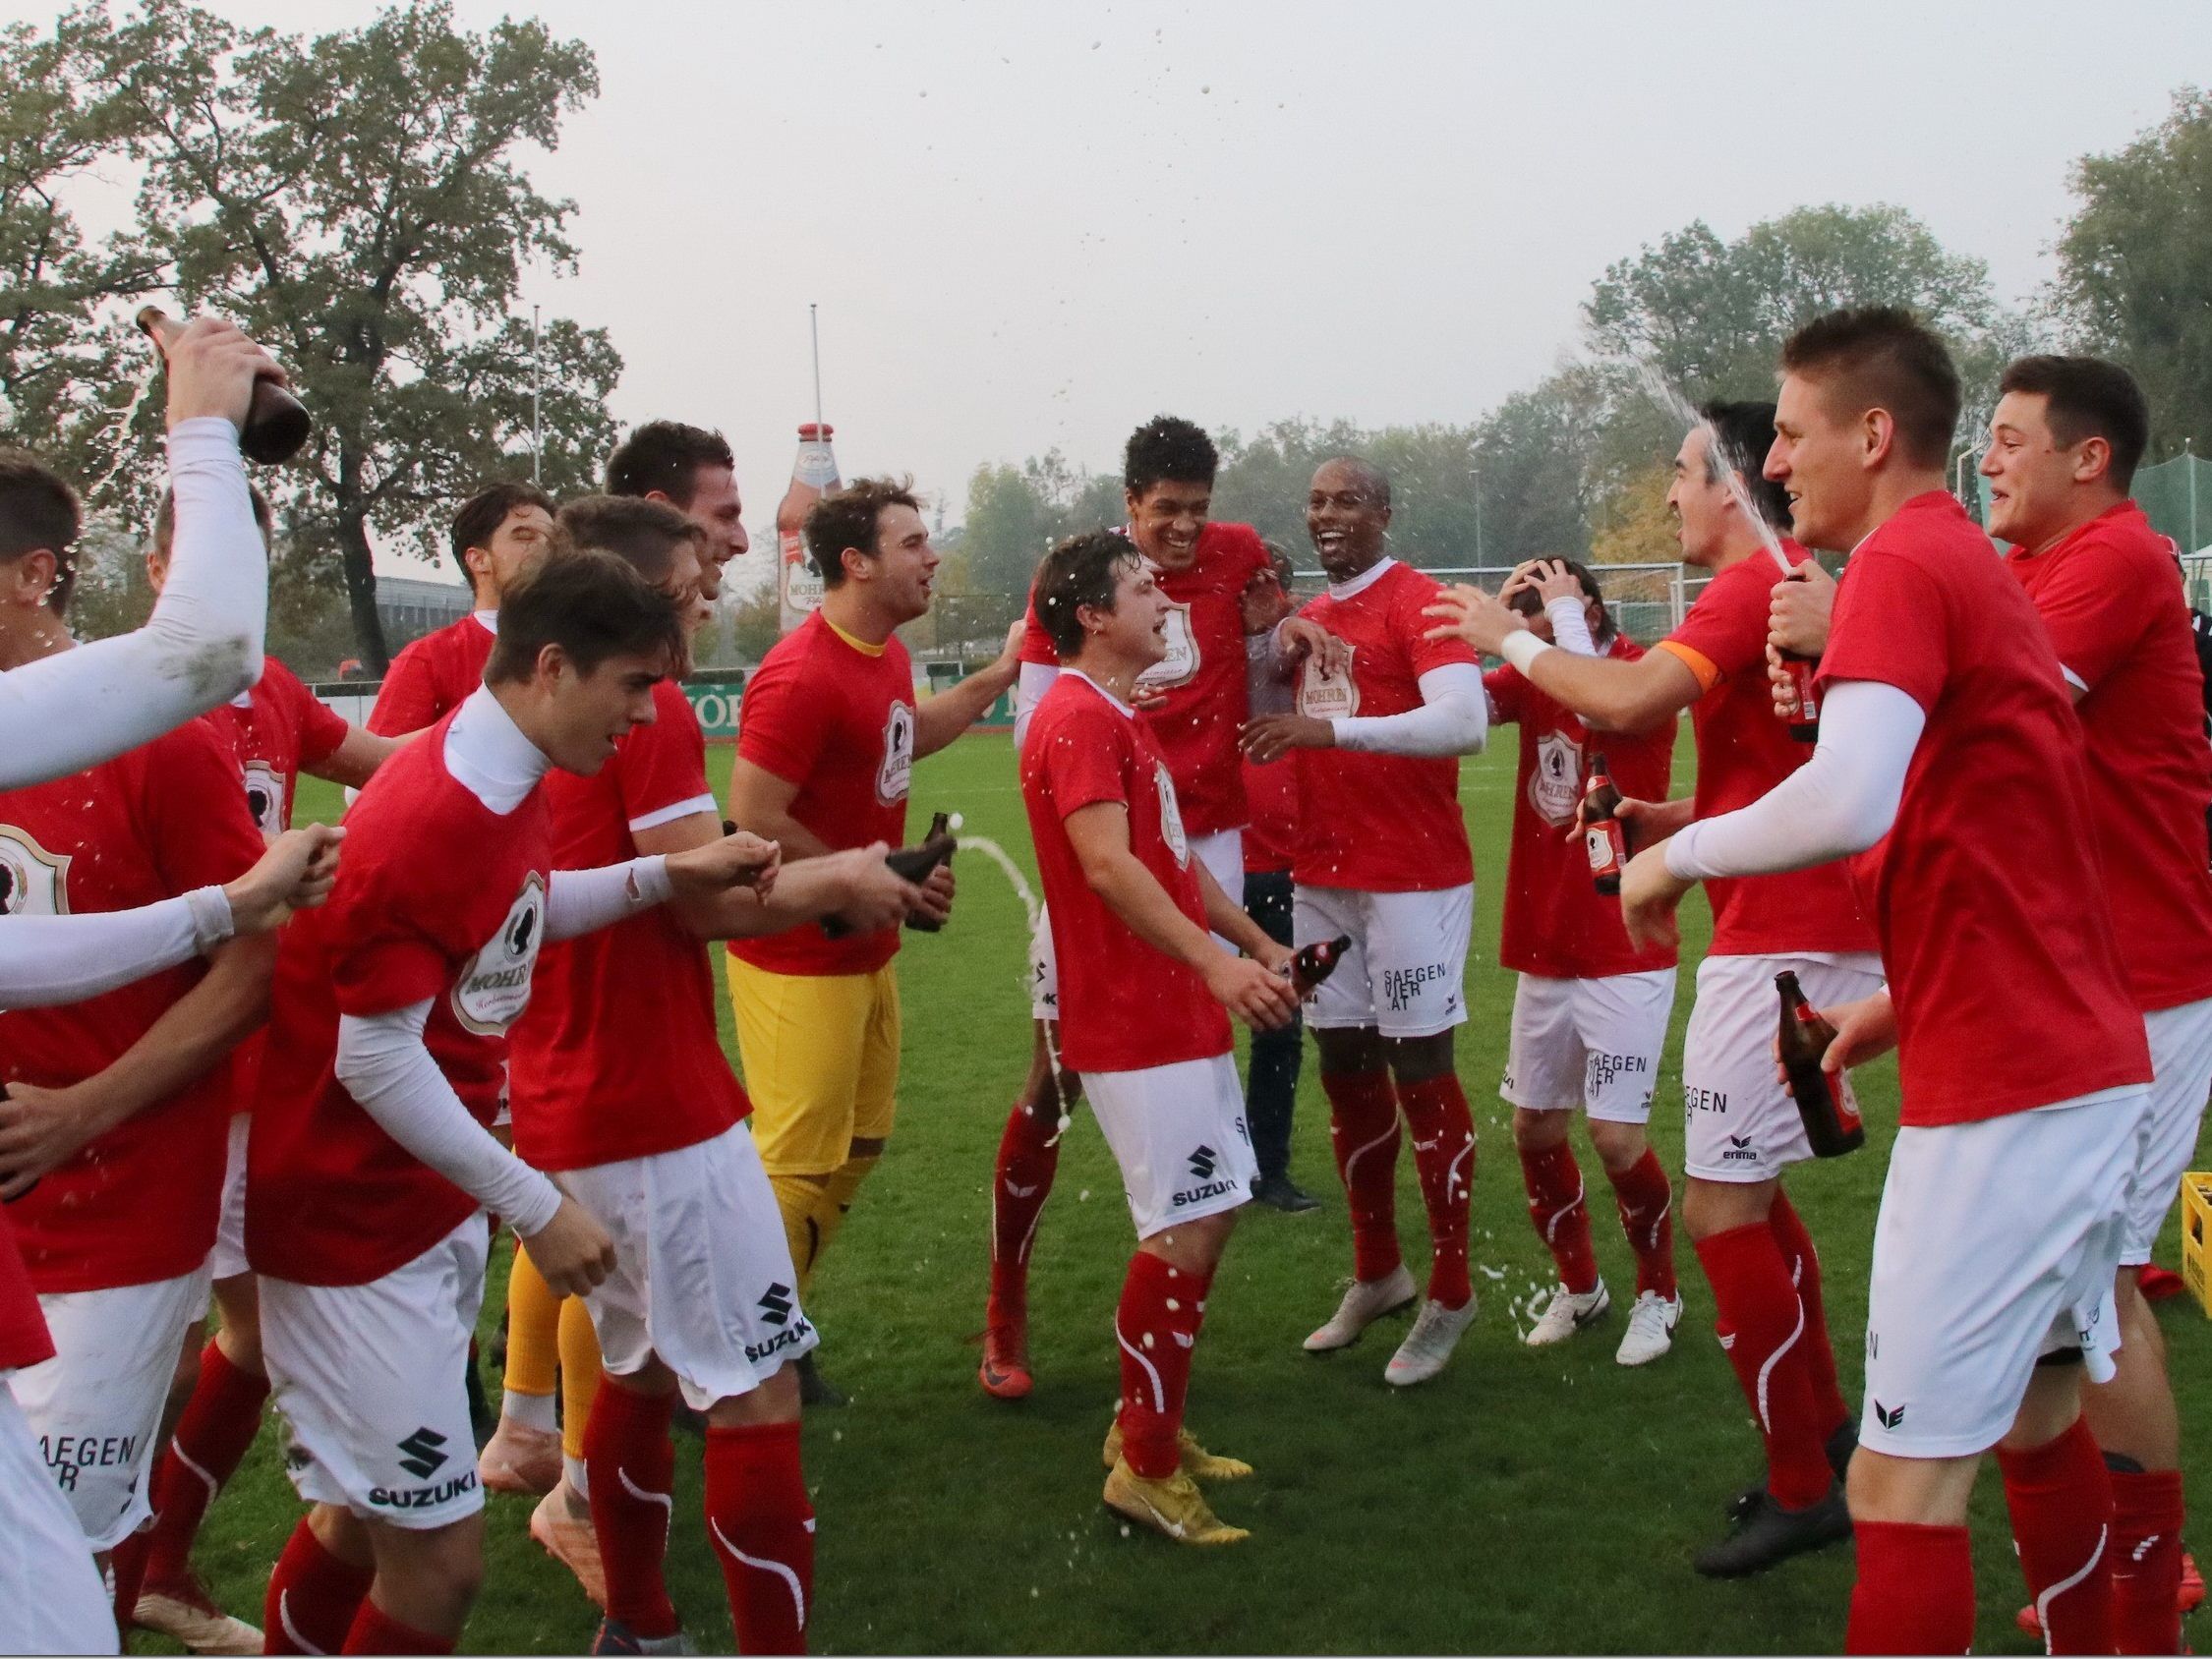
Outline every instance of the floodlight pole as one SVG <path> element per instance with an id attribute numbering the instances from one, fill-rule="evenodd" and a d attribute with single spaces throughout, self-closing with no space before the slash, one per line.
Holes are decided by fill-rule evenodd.
<path id="1" fill-rule="evenodd" d="M 540 349 L 541 306 L 534 304 L 532 322 L 532 362 L 533 375 L 532 398 L 533 465 L 533 484 L 542 486 L 542 359 Z"/>
<path id="2" fill-rule="evenodd" d="M 1476 562 L 1479 568 L 1484 564 L 1482 502 L 1479 465 L 1472 462 L 1469 469 L 1475 513 L 1476 543 Z"/>

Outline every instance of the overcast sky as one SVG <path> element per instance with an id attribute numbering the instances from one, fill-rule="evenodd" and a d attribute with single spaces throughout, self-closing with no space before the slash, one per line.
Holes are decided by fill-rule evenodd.
<path id="1" fill-rule="evenodd" d="M 597 52 L 604 91 L 533 171 L 548 194 L 574 198 L 579 275 L 530 284 L 546 312 L 608 327 L 627 364 L 613 406 L 624 423 L 667 415 L 722 428 L 735 446 L 751 523 L 767 525 L 789 475 L 797 423 L 811 417 L 806 306 L 820 303 L 825 404 L 844 476 L 892 468 L 948 496 L 957 522 L 973 468 L 1057 447 L 1081 464 L 1111 470 L 1128 429 L 1162 409 L 1247 431 L 1292 414 L 1383 423 L 1466 422 L 1542 375 L 1577 342 L 1578 307 L 1607 263 L 1701 216 L 1725 237 L 1798 204 L 1897 202 L 1921 216 L 1950 248 L 1984 257 L 2004 298 L 2023 300 L 2047 277 L 2073 157 L 2118 147 L 2163 116 L 2174 86 L 2212 80 L 2212 31 L 2202 0 L 2087 10 L 2078 5 L 1368 4 L 1222 0 L 1204 4 L 669 3 L 457 3 L 466 28 L 528 10 Z M 314 31 L 366 21 L 363 0 L 212 0 L 236 21 Z M 0 14 L 46 21 L 52 10 L 0 0 Z"/>

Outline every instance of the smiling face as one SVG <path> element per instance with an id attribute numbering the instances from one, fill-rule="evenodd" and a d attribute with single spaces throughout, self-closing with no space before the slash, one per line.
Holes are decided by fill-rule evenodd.
<path id="1" fill-rule="evenodd" d="M 1790 502 L 1794 539 L 1808 546 L 1848 550 L 1863 537 L 1872 509 L 1874 490 L 1871 463 L 1889 435 L 1888 417 L 1879 411 L 1845 413 L 1833 388 L 1802 373 L 1790 372 L 1784 378 L 1776 401 L 1775 435 L 1763 476 L 1782 486 Z"/>
<path id="2" fill-rule="evenodd" d="M 1212 483 L 1161 481 L 1140 493 L 1125 491 L 1133 539 L 1139 550 L 1168 572 L 1187 570 L 1195 560 L 1198 540 L 1210 512 Z"/>
<path id="3" fill-rule="evenodd" d="M 1349 580 L 1372 566 L 1385 552 L 1385 534 L 1392 510 L 1379 499 L 1371 482 L 1354 468 L 1339 462 L 1328 462 L 1317 469 L 1310 484 L 1307 507 L 1307 528 L 1323 569 L 1333 583 Z"/>
<path id="4" fill-rule="evenodd" d="M 1741 517 L 1724 479 L 1716 477 L 1712 461 L 1713 432 L 1703 424 L 1687 432 L 1674 459 L 1667 504 L 1676 519 L 1676 531 L 1685 563 L 1707 567 L 1717 564 L 1725 552 L 1730 527 Z"/>
<path id="5" fill-rule="evenodd" d="M 731 468 L 708 464 L 697 467 L 691 503 L 681 509 L 701 530 L 707 541 L 707 560 L 702 572 L 701 593 L 711 602 L 720 593 L 722 566 L 749 550 L 749 538 L 741 522 L 742 502 Z"/>
<path id="6" fill-rule="evenodd" d="M 669 663 L 658 656 L 619 655 L 606 658 L 588 673 L 580 672 L 558 646 L 549 646 L 540 655 L 536 670 L 543 712 L 530 735 L 557 769 L 585 776 L 595 775 L 614 754 L 618 740 L 636 727 L 655 720 L 654 687 L 668 675 Z"/>
<path id="7" fill-rule="evenodd" d="M 2101 510 L 2116 493 L 2107 483 L 2111 446 L 2108 439 L 2087 435 L 2070 448 L 2060 444 L 2049 423 L 2049 399 L 2046 394 L 2009 391 L 2001 398 L 1991 420 L 1991 441 L 1978 470 L 1990 486 L 1989 532 L 2007 542 L 2033 549 L 2041 547 L 2078 523 L 2086 510 Z"/>
<path id="8" fill-rule="evenodd" d="M 1123 560 L 1117 566 L 1112 609 L 1082 606 L 1077 613 L 1085 632 L 1084 655 L 1096 653 L 1114 662 L 1139 671 L 1166 657 L 1165 626 L 1173 604 L 1159 588 L 1154 568 L 1148 560 Z"/>
<path id="9" fill-rule="evenodd" d="M 927 527 L 916 508 L 894 502 L 880 509 L 877 520 L 876 549 L 873 557 L 864 561 L 872 602 L 902 624 L 927 613 L 932 600 L 934 577 L 942 558 L 931 544 Z"/>

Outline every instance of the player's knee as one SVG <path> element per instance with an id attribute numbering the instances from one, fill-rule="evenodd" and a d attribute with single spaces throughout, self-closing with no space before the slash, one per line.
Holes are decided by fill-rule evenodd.
<path id="1" fill-rule="evenodd" d="M 308 1524 L 319 1545 L 332 1557 L 354 1568 L 365 1570 L 372 1567 L 375 1559 L 373 1542 L 367 1524 L 344 1507 L 320 1502 L 310 1509 Z"/>
<path id="2" fill-rule="evenodd" d="M 1539 1112 L 1516 1107 L 1512 1121 L 1512 1133 L 1517 1152 L 1543 1152 L 1561 1143 L 1567 1138 L 1570 1114 L 1562 1112 Z"/>
<path id="3" fill-rule="evenodd" d="M 1592 1118 L 1589 1125 L 1593 1146 L 1608 1174 L 1619 1175 L 1640 1162 L 1649 1145 L 1644 1125 Z"/>
<path id="4" fill-rule="evenodd" d="M 1425 1082 L 1448 1073 L 1453 1069 L 1453 1033 L 1446 1031 L 1417 1038 L 1382 1038 L 1390 1070 L 1398 1081 L 1406 1083 Z"/>
<path id="5" fill-rule="evenodd" d="M 855 1137 L 848 1143 L 847 1162 L 881 1157 L 887 1147 L 888 1135 L 877 1137 Z"/>
<path id="6" fill-rule="evenodd" d="M 753 1427 L 794 1422 L 800 1419 L 800 1395 L 795 1365 L 786 1364 L 750 1392 L 714 1402 L 705 1414 L 709 1426 L 717 1428 Z"/>
<path id="7" fill-rule="evenodd" d="M 1749 1183 L 1716 1182 L 1692 1176 L 1686 1181 L 1682 1212 L 1684 1226 L 1694 1242 L 1744 1227 L 1765 1224 L 1772 1206 L 1775 1184 L 1771 1181 Z"/>
<path id="8" fill-rule="evenodd" d="M 1314 1035 L 1322 1068 L 1326 1072 L 1336 1074 L 1379 1071 L 1386 1067 L 1382 1040 L 1374 1027 L 1354 1028 L 1314 1028 Z"/>
<path id="9" fill-rule="evenodd" d="M 2002 1444 L 2011 1451 L 2025 1451 L 2044 1446 L 2067 1432 L 2079 1417 L 2084 1368 L 2078 1350 L 2070 1350 L 2045 1357 L 2034 1366 L 2014 1419 Z"/>
<path id="10" fill-rule="evenodd" d="M 1846 1499 L 1853 1520 L 1943 1526 L 1964 1525 L 1979 1456 L 1951 1459 L 1914 1459 L 1883 1454 L 1862 1446 L 1854 1455 L 1846 1476 Z"/>
<path id="11" fill-rule="evenodd" d="M 379 1525 L 374 1529 L 378 1577 L 404 1585 L 408 1599 L 437 1623 L 458 1625 L 479 1594 L 484 1576 L 482 1514 L 441 1527 L 417 1532 Z"/>

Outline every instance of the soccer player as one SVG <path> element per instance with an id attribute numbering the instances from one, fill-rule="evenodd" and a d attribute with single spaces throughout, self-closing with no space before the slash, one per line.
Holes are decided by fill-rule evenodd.
<path id="1" fill-rule="evenodd" d="M 1136 429 L 1126 443 L 1123 469 L 1128 538 L 1154 566 L 1170 604 L 1166 656 L 1141 675 L 1135 702 L 1166 755 L 1194 851 L 1226 893 L 1243 902 L 1242 830 L 1249 816 L 1236 738 L 1248 712 L 1242 598 L 1272 566 L 1265 546 L 1252 527 L 1209 518 L 1219 456 L 1211 439 L 1194 423 L 1163 414 Z M 1031 968 L 1034 1038 L 1030 1070 L 1003 1132 L 994 1174 L 991 1276 L 980 1381 L 986 1392 L 1003 1399 L 1024 1398 L 1034 1385 L 1027 1358 L 1026 1286 L 1028 1258 L 1057 1169 L 1066 1081 L 1052 1062 L 1052 1025 L 1058 1018 L 1058 975 L 1048 915 L 1033 932 Z M 1017 702 L 1016 746 L 1021 752 L 1029 720 L 1060 670 L 1059 656 L 1032 607 L 1024 625 Z"/>
<path id="2" fill-rule="evenodd" d="M 590 1516 L 584 1439 L 602 1370 L 590 1315 L 580 1303 L 554 1296 L 526 1255 L 519 1251 L 509 1274 L 503 1394 L 498 1423 L 478 1461 L 488 1490 L 543 1494 L 529 1523 L 533 1538 L 573 1572 L 594 1602 L 606 1604 L 605 1572 Z M 669 420 L 639 425 L 611 453 L 605 473 L 608 494 L 662 502 L 681 512 L 703 536 L 698 595 L 709 601 L 719 593 L 722 567 L 749 547 L 729 446 L 720 433 Z"/>
<path id="3" fill-rule="evenodd" d="M 1291 953 L 1256 927 L 1196 857 L 1162 747 L 1129 703 L 1139 673 L 1168 655 L 1173 604 L 1132 543 L 1105 531 L 1063 542 L 1049 556 L 1035 586 L 1037 614 L 1058 648 L 1064 669 L 1036 711 L 1022 757 L 1022 789 L 1060 962 L 1062 1058 L 1078 1075 L 1121 1170 L 1137 1237 L 1115 1319 L 1123 1391 L 1108 1444 L 1104 1503 L 1118 1514 L 1189 1546 L 1229 1545 L 1250 1534 L 1217 1518 L 1193 1480 L 1242 1478 L 1251 1465 L 1207 1454 L 1183 1425 L 1189 1374 L 1212 1280 L 1254 1171 L 1224 1007 L 1260 1029 L 1284 1025 L 1296 1004 L 1287 977 Z M 1247 955 L 1224 950 L 1206 931 L 1211 927 Z"/>
<path id="4" fill-rule="evenodd" d="M 1866 1412 L 1848 1481 L 1858 1559 L 1846 1644 L 1850 1652 L 1964 1652 L 1975 1630 L 1967 1505 L 1983 1453 L 2001 1448 L 2015 1539 L 2053 1652 L 2113 1652 L 2111 1582 L 2101 1558 L 2114 1508 L 2107 1470 L 2078 1412 L 2083 1369 L 2109 1379 L 2116 1332 L 2112 1292 L 2152 1065 L 2108 915 L 2078 726 L 2062 669 L 2031 601 L 1944 485 L 1960 387 L 1941 340 L 1904 311 L 1873 308 L 1819 317 L 1788 340 L 1767 475 L 1787 489 L 1799 541 L 1853 550 L 1820 669 L 1821 734 L 1813 760 L 1755 803 L 1689 827 L 1638 854 L 1623 877 L 1623 915 L 1633 939 L 1667 938 L 1677 902 L 1693 883 L 1851 859 L 1872 899 L 1888 985 L 1872 997 L 1825 1010 L 1838 1029 L 1830 1070 L 1898 1047 L 1902 1105 L 1874 1241 L 1867 1339 Z"/>
<path id="5" fill-rule="evenodd" d="M 1626 940 L 1616 900 L 1598 894 L 1579 830 L 1589 770 L 1601 758 L 1615 786 L 1629 799 L 1662 799 L 1669 783 L 1675 720 L 1669 715 L 1642 734 L 1595 731 L 1507 663 L 1484 674 L 1492 721 L 1518 724 L 1520 737 L 1499 962 L 1518 974 L 1507 1067 L 1499 1094 L 1514 1106 L 1513 1130 L 1534 1224 L 1558 1268 L 1560 1285 L 1524 1340 L 1535 1347 L 1562 1343 L 1602 1316 L 1611 1301 L 1595 1260 L 1583 1177 L 1568 1139 L 1573 1111 L 1581 1106 L 1637 1263 L 1637 1293 L 1615 1357 L 1623 1365 L 1645 1365 L 1668 1352 L 1681 1308 L 1672 1256 L 1670 1181 L 1650 1145 L 1646 1127 L 1673 1001 L 1676 959 L 1672 947 L 1639 951 Z M 1539 635 L 1579 654 L 1634 662 L 1643 649 L 1614 626 L 1595 578 L 1580 564 L 1552 561 L 1517 571 L 1504 593 Z"/>
<path id="6" fill-rule="evenodd" d="M 290 1475 L 314 1510 L 295 1531 L 271 1576 L 264 1626 L 272 1649 L 445 1653 L 460 1632 L 480 1577 L 483 1492 L 470 1451 L 463 1365 L 483 1287 L 487 1207 L 508 1219 L 554 1288 L 573 1294 L 604 1283 L 614 1261 L 610 1233 L 576 1201 L 491 1135 L 507 1057 L 506 1032 L 526 1007 L 541 945 L 595 931 L 672 897 L 707 897 L 774 874 L 775 848 L 739 834 L 689 853 L 555 872 L 543 777 L 554 768 L 589 777 L 613 758 L 623 734 L 654 717 L 654 688 L 683 657 L 685 611 L 617 557 L 587 550 L 542 554 L 509 585 L 485 685 L 384 767 L 347 816 L 348 857 L 328 905 L 286 933 L 250 1153 L 246 1247 L 261 1280 L 264 1353 L 277 1403 L 291 1427 Z"/>
<path id="7" fill-rule="evenodd" d="M 260 1652 L 261 1631 L 217 1608 L 191 1569 L 190 1556 L 201 1520 L 256 1438 L 268 1386 L 260 1355 L 258 1305 L 243 1247 L 246 1134 L 261 1047 L 258 1036 L 247 1039 L 231 1057 L 229 1138 L 221 1218 L 209 1267 L 221 1327 L 199 1352 L 196 1382 L 157 1466 L 150 1490 L 153 1523 L 119 1552 L 119 1558 L 145 1552 L 117 1570 L 120 1588 L 144 1576 L 133 1613 L 137 1623 L 169 1635 L 195 1652 Z M 232 734 L 250 811 L 265 839 L 289 830 L 298 775 L 303 772 L 358 789 L 399 743 L 353 726 L 318 701 L 278 659 L 267 658 L 256 685 L 209 717 Z M 145 564 L 155 595 L 165 590 L 175 536 L 175 495 L 168 491 L 159 504 Z M 269 505 L 257 488 L 251 492 L 255 516 L 265 546 L 273 533 Z"/>
<path id="8" fill-rule="evenodd" d="M 569 1304 L 590 1310 L 610 1374 L 594 1398 L 585 1441 L 591 1513 L 606 1573 L 607 1619 L 594 1651 L 673 1651 L 680 1632 L 663 1574 L 673 1474 L 669 1423 L 677 1393 L 706 1416 L 707 1531 L 727 1580 L 741 1652 L 795 1651 L 803 1636 L 811 1575 L 810 1510 L 800 1475 L 796 1375 L 786 1363 L 817 1341 L 801 1308 L 774 1195 L 743 1120 L 751 1110 L 719 1046 L 706 940 L 772 931 L 836 910 L 896 926 L 919 895 L 884 863 L 882 845 L 805 861 L 779 879 L 765 903 L 755 890 L 656 907 L 594 934 L 546 945 L 536 969 L 532 1004 L 513 1032 L 510 1073 L 516 1151 L 535 1168 L 553 1173 L 614 1237 L 614 1265 L 606 1285 Z M 678 683 L 669 678 L 655 686 L 656 719 L 631 731 L 594 777 L 552 772 L 545 783 L 556 868 L 590 868 L 703 849 L 722 837 L 720 811 L 706 781 L 704 736 Z M 697 604 L 708 537 L 665 501 L 604 496 L 568 503 L 557 519 L 566 543 L 616 553 L 686 607 Z"/>
<path id="9" fill-rule="evenodd" d="M 2204 816 L 2212 800 L 2212 759 L 2201 716 L 2201 677 L 2173 550 L 2125 493 L 2148 438 L 2148 409 L 2125 370 L 2093 358 L 2041 356 L 2015 361 L 2003 376 L 1981 472 L 1990 482 L 1990 532 L 2011 544 L 2008 557 L 2055 645 L 2084 736 L 2090 810 L 2123 966 L 2145 1026 L 2155 1075 L 2147 1129 L 2137 1148 L 2116 1292 L 2122 1344 L 2115 1380 L 2085 1389 L 2082 1413 L 2110 1468 L 2116 1515 L 2108 1549 L 2120 1652 L 2180 1652 L 2183 1511 L 2178 1424 L 2160 1330 L 2137 1285 L 2197 1137 L 2212 1074 L 2212 873 L 2208 873 Z M 1775 594 L 1782 644 L 1822 652 L 1834 584 L 1791 584 Z M 1999 1453 L 2008 1484 L 2042 1478 L 2034 1460 Z M 2040 1634 L 2039 1609 L 2028 1608 L 2021 1621 Z"/>
<path id="10" fill-rule="evenodd" d="M 204 1316 L 222 1192 L 228 1096 L 221 1060 L 264 1017 L 273 938 L 236 938 L 210 952 L 206 965 L 183 964 L 70 1007 L 0 1014 L 0 1166 L 9 1170 L 10 1220 L 53 1339 L 54 1356 L 15 1377 L 15 1394 L 92 1549 L 106 1556 L 146 1521 L 150 1456 L 186 1334 Z M 10 914 L 55 915 L 125 910 L 237 879 L 260 859 L 264 844 L 248 812 L 229 732 L 204 716 L 82 773 L 0 794 L 0 893 Z M 65 618 L 71 575 L 45 546 L 0 562 L 0 669 L 74 649 Z M 118 1620 L 127 1629 L 138 1596 L 135 1572 L 118 1575 Z"/>
<path id="11" fill-rule="evenodd" d="M 729 809 L 735 823 L 781 845 L 787 862 L 903 837 L 912 764 L 952 743 L 1015 681 L 1018 634 L 993 664 L 916 705 L 909 658 L 894 630 L 927 612 L 939 558 L 908 484 L 863 479 L 816 503 L 805 522 L 808 547 L 826 583 L 822 607 L 773 648 L 745 686 Z M 755 1135 L 781 1208 L 802 1294 L 891 1133 L 900 1055 L 900 1004 L 893 959 L 901 944 L 898 926 L 846 927 L 834 935 L 810 924 L 768 937 L 730 941 L 727 980 L 755 1112 Z M 916 913 L 942 921 L 950 912 L 955 883 L 948 863 L 931 875 Z M 836 1393 L 802 1363 L 809 1403 L 836 1403 Z"/>
<path id="12" fill-rule="evenodd" d="M 462 503 L 449 526 L 450 551 L 473 589 L 474 607 L 469 615 L 409 643 L 392 658 L 370 715 L 369 730 L 379 735 L 401 737 L 431 725 L 480 687 L 496 630 L 501 596 L 527 561 L 544 547 L 553 528 L 553 503 L 543 490 L 524 481 L 503 481 L 487 486 Z"/>
<path id="13" fill-rule="evenodd" d="M 1466 1258 L 1476 1148 L 1472 1117 L 1454 1068 L 1454 1028 L 1465 1021 L 1464 980 L 1473 905 L 1473 863 L 1458 798 L 1458 757 L 1483 749 L 1488 719 L 1479 661 L 1460 641 L 1426 639 L 1424 613 L 1440 585 L 1388 556 L 1389 479 L 1367 461 L 1338 457 L 1315 470 L 1308 495 L 1307 526 L 1330 586 L 1299 613 L 1350 649 L 1342 669 L 1310 654 L 1301 670 L 1297 713 L 1252 720 L 1242 742 L 1262 766 L 1296 750 L 1302 814 L 1294 856 L 1295 937 L 1300 946 L 1346 936 L 1354 941 L 1305 1016 L 1315 1036 L 1336 1159 L 1351 1210 L 1356 1275 L 1334 1315 L 1305 1340 L 1310 1353 L 1347 1347 L 1376 1319 L 1415 1300 L 1416 1287 L 1400 1254 L 1394 1220 L 1399 1113 L 1409 1128 L 1431 1237 L 1430 1277 L 1412 1328 L 1385 1367 L 1386 1382 L 1409 1387 L 1440 1373 L 1477 1310 Z"/>
<path id="14" fill-rule="evenodd" d="M 1303 1058 L 1303 1019 L 1295 1014 L 1286 1026 L 1252 1036 L 1245 1099 L 1257 1169 L 1252 1199 L 1287 1214 L 1313 1212 L 1319 1203 L 1289 1174 L 1296 1093 Z M 1287 946 L 1293 943 L 1294 887 L 1291 870 L 1299 803 L 1296 766 L 1263 767 L 1240 757 L 1250 820 L 1242 836 L 1245 909 L 1268 937 Z M 1270 571 L 1254 580 L 1242 598 L 1248 652 L 1248 704 L 1252 715 L 1290 713 L 1295 707 L 1295 690 L 1275 672 L 1274 629 L 1297 610 L 1290 589 L 1296 572 L 1286 551 L 1269 543 Z"/>
<path id="15" fill-rule="evenodd" d="M 1775 976 L 1792 970 L 1816 1006 L 1863 999 L 1881 984 L 1873 932 L 1842 864 L 1712 885 L 1712 945 L 1700 965 L 1683 1053 L 1686 1185 L 1682 1217 L 1716 1298 L 1716 1328 L 1763 1439 L 1767 1480 L 1735 1497 L 1728 1533 L 1694 1557 L 1698 1572 L 1718 1577 L 1751 1574 L 1848 1536 L 1849 1515 L 1836 1482 L 1848 1460 L 1852 1421 L 1836 1377 L 1817 1250 L 1781 1184 L 1785 1170 L 1813 1156 L 1797 1112 L 1774 1073 L 1772 1049 L 1778 1011 Z M 1584 658 L 1547 646 L 1509 608 L 1472 587 L 1456 587 L 1439 614 L 1469 644 L 1505 657 L 1533 685 L 1596 730 L 1643 731 L 1688 708 L 1699 747 L 1693 799 L 1623 807 L 1630 833 L 1640 844 L 1658 840 L 1687 823 L 1747 805 L 1807 762 L 1811 753 L 1775 715 L 1765 679 L 1766 620 L 1777 569 L 1767 543 L 1789 530 L 1786 496 L 1758 471 L 1774 429 L 1771 404 L 1711 403 L 1679 446 L 1669 496 L 1685 560 L 1712 576 L 1677 629 L 1636 661 Z M 1809 556 L 1796 542 L 1773 542 L 1792 566 Z"/>

